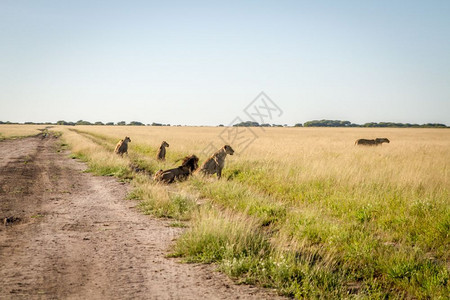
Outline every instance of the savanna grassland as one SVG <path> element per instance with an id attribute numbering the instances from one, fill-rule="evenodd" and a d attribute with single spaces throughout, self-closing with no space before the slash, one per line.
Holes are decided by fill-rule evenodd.
<path id="1" fill-rule="evenodd" d="M 19 125 L 1 124 L 0 127 L 0 140 L 7 139 L 12 139 L 16 138 L 36 135 L 40 133 L 42 131 L 38 129 L 42 129 L 46 126 L 40 125 Z"/>
<path id="2" fill-rule="evenodd" d="M 142 211 L 159 217 L 173 218 L 173 226 L 187 227 L 185 233 L 176 242 L 170 254 L 190 262 L 216 263 L 219 269 L 240 282 L 276 288 L 280 293 L 297 298 L 391 298 L 446 299 L 450 293 L 448 285 L 450 269 L 450 181 L 450 130 L 444 129 L 299 128 L 253 128 L 258 138 L 246 149 L 231 144 L 237 154 L 227 157 L 222 179 L 195 175 L 186 181 L 168 186 L 154 183 L 149 174 L 178 165 L 185 155 L 196 154 L 202 163 L 208 156 L 204 151 L 211 142 L 218 148 L 225 143 L 219 137 L 225 128 L 185 127 L 84 126 L 56 126 L 50 130 L 62 132 L 62 144 L 70 149 L 73 157 L 86 161 L 92 174 L 114 176 L 130 181 L 134 188 L 128 198 L 139 200 Z M 354 146 L 356 138 L 388 137 L 392 143 L 376 147 Z M 122 158 L 113 154 L 115 143 L 126 136 L 130 136 L 129 155 Z M 157 149 L 164 139 L 169 145 L 165 162 L 155 161 Z M 4 128 L 0 126 L 3 136 L 8 136 Z"/>

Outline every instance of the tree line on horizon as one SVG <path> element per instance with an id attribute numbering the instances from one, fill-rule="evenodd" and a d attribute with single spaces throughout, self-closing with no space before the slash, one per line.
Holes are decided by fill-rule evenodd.
<path id="1" fill-rule="evenodd" d="M 447 128 L 446 124 L 436 123 L 431 123 L 421 124 L 409 123 L 387 122 L 370 122 L 362 124 L 356 124 L 349 121 L 333 120 L 314 120 L 303 123 L 303 127 L 383 127 L 406 128 Z M 299 123 L 294 126 L 300 125 Z"/>
<path id="2" fill-rule="evenodd" d="M 316 120 L 308 121 L 304 123 L 298 123 L 293 126 L 296 127 L 381 127 L 404 128 L 448 128 L 445 124 L 437 123 L 415 124 L 409 123 L 387 122 L 372 122 L 361 124 L 356 124 L 349 121 L 335 120 L 324 120 Z M 239 127 L 287 127 L 287 125 L 267 124 L 261 124 L 261 126 L 258 122 L 248 121 L 244 121 L 232 126 Z"/>
<path id="3" fill-rule="evenodd" d="M 170 124 L 166 124 L 158 123 L 153 122 L 152 124 L 145 124 L 141 122 L 136 121 L 132 121 L 128 123 L 124 121 L 120 121 L 115 123 L 113 122 L 108 122 L 104 123 L 100 121 L 99 121 L 92 123 L 88 121 L 80 120 L 76 122 L 73 122 L 61 120 L 54 123 L 50 122 L 25 122 L 22 124 L 29 125 L 66 125 L 70 126 L 81 125 L 102 125 L 113 126 L 111 125 L 120 126 L 171 126 Z M 6 121 L 7 122 L 0 121 L 0 124 L 21 124 L 23 123 Z"/>
<path id="4" fill-rule="evenodd" d="M 438 123 L 428 123 L 422 124 L 390 122 L 372 122 L 361 124 L 356 124 L 349 121 L 335 120 L 324 120 L 314 120 L 303 123 L 297 123 L 292 127 L 377 127 L 388 128 L 386 127 L 395 128 L 449 128 L 446 124 Z M 108 122 L 104 123 L 99 121 L 92 123 L 88 121 L 82 120 L 75 122 L 70 122 L 61 120 L 54 123 L 50 122 L 24 122 L 25 125 L 66 125 L 70 126 L 81 125 L 90 125 L 123 126 L 172 126 L 169 124 L 163 124 L 154 122 L 150 124 L 146 124 L 136 121 L 132 121 L 128 123 L 124 121 L 115 122 Z M 266 123 L 260 124 L 254 121 L 245 121 L 232 125 L 235 127 L 291 127 L 286 124 L 282 125 L 278 124 L 272 124 Z M 18 122 L 0 121 L 0 124 L 22 124 Z M 224 125 L 220 123 L 219 127 L 223 127 Z"/>

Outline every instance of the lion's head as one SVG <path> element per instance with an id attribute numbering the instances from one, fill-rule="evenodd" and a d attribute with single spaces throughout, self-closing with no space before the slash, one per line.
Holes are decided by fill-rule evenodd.
<path id="1" fill-rule="evenodd" d="M 234 151 L 231 146 L 227 145 L 226 144 L 223 148 L 227 154 L 232 155 L 234 154 Z"/>
<path id="2" fill-rule="evenodd" d="M 182 167 L 188 167 L 188 168 L 190 172 L 194 172 L 198 167 L 198 163 L 199 159 L 196 155 L 190 155 L 192 156 L 187 156 L 183 159 L 182 163 Z"/>

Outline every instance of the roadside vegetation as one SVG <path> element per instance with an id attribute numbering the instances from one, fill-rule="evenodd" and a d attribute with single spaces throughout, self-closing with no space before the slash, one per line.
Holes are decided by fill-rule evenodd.
<path id="1" fill-rule="evenodd" d="M 171 256 L 180 257 L 187 262 L 216 263 L 219 269 L 240 282 L 275 288 L 282 294 L 297 298 L 343 298 L 446 299 L 450 293 L 448 284 L 450 268 L 450 194 L 450 131 L 437 129 L 338 128 L 276 128 L 256 129 L 258 137 L 246 150 L 231 144 L 237 153 L 227 157 L 222 178 L 194 176 L 187 181 L 168 186 L 154 183 L 150 175 L 158 170 L 175 167 L 185 155 L 196 154 L 202 163 L 209 155 L 203 151 L 211 143 L 219 149 L 224 143 L 220 138 L 223 128 L 166 127 L 60 126 L 51 129 L 62 132 L 62 143 L 69 146 L 72 156 L 87 162 L 89 171 L 97 175 L 116 176 L 131 183 L 134 188 L 128 198 L 141 201 L 139 205 L 143 213 L 174 219 L 174 227 L 188 227 L 172 248 Z M 392 143 L 376 147 L 354 146 L 356 138 L 388 137 Z M 117 140 L 130 135 L 129 155 L 122 158 L 112 153 Z M 170 143 L 165 162 L 155 161 L 157 149 L 163 139 Z"/>

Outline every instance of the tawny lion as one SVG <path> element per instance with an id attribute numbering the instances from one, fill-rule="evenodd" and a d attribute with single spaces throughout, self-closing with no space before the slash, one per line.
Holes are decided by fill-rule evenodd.
<path id="1" fill-rule="evenodd" d="M 381 144 L 382 146 L 382 143 L 387 142 L 385 143 L 390 143 L 389 139 L 385 138 L 377 138 L 374 140 L 378 143 L 376 144 Z"/>
<path id="2" fill-rule="evenodd" d="M 198 162 L 199 160 L 197 156 L 193 155 L 187 156 L 183 159 L 182 165 L 176 168 L 167 170 L 166 171 L 160 170 L 154 175 L 154 180 L 159 181 L 166 183 L 172 183 L 175 181 L 182 181 L 187 179 L 198 167 Z"/>
<path id="3" fill-rule="evenodd" d="M 158 151 L 157 155 L 157 159 L 160 160 L 165 161 L 166 150 L 165 147 L 169 147 L 169 144 L 165 141 L 163 141 Z"/>
<path id="4" fill-rule="evenodd" d="M 128 156 L 127 149 L 128 151 L 128 143 L 132 141 L 131 140 L 130 138 L 126 136 L 124 139 L 119 141 L 116 146 L 114 152 L 115 153 L 121 155 L 122 157 L 125 152 Z"/>
<path id="5" fill-rule="evenodd" d="M 355 145 L 360 145 L 377 146 L 385 142 L 387 143 L 391 143 L 390 142 L 387 138 L 377 138 L 375 139 L 359 139 L 355 141 Z"/>
<path id="6" fill-rule="evenodd" d="M 217 173 L 218 180 L 219 178 L 220 180 L 222 174 L 222 170 L 224 166 L 225 160 L 227 154 L 232 155 L 233 155 L 234 151 L 229 145 L 226 145 L 216 152 L 209 158 L 204 162 L 200 169 L 200 173 L 201 172 L 204 174 L 208 174 L 212 175 L 216 173 Z"/>

